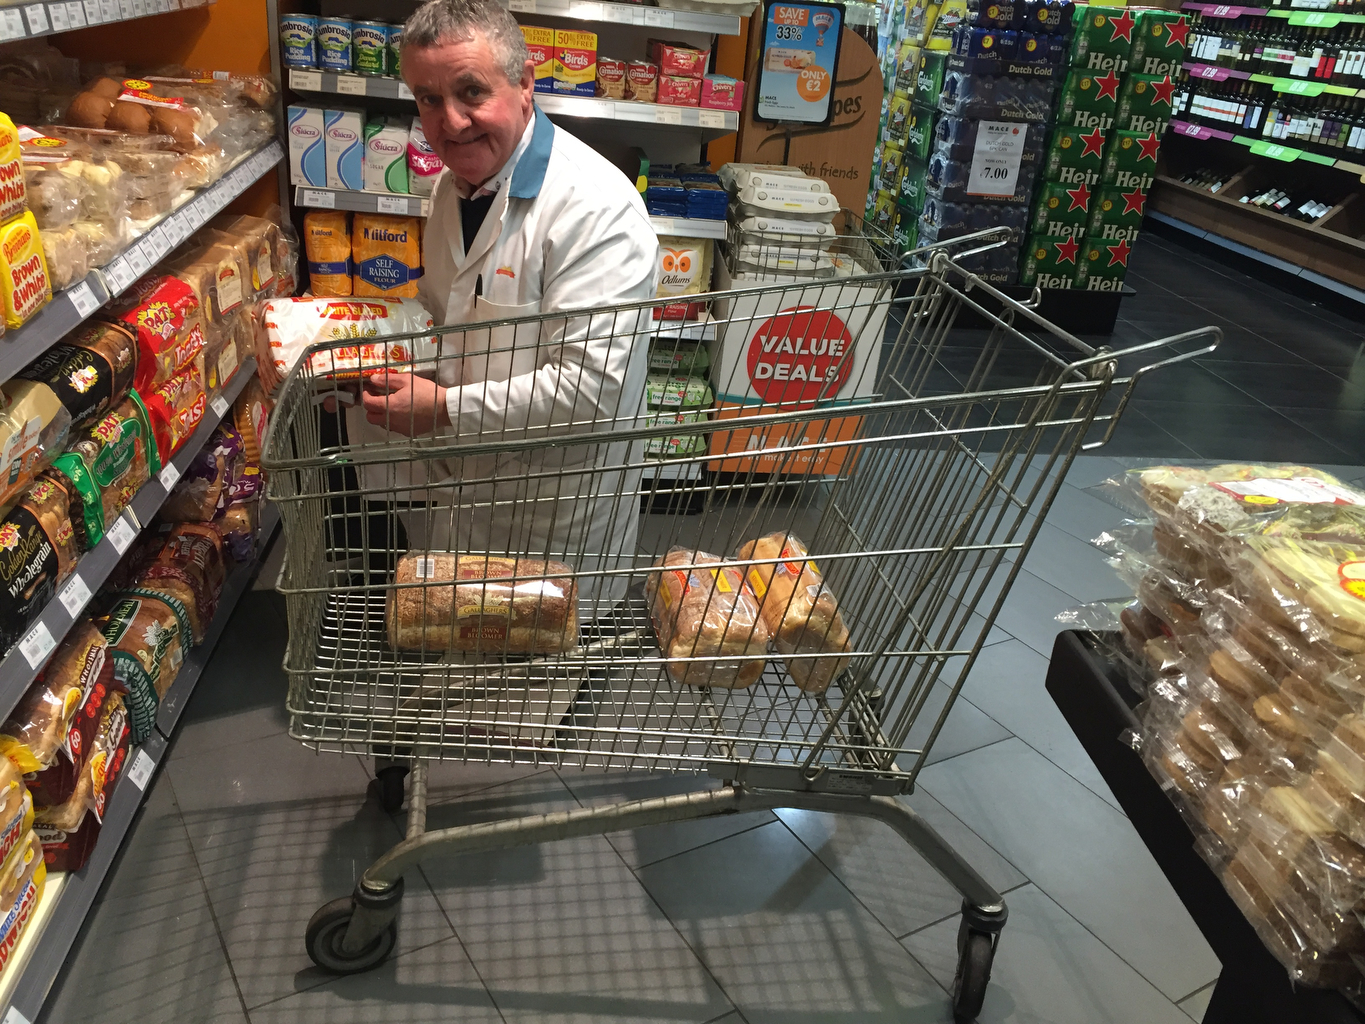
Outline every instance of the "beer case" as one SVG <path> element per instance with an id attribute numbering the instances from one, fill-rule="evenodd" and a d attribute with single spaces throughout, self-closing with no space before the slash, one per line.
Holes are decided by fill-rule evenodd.
<path id="1" fill-rule="evenodd" d="M 1130 73 L 1124 80 L 1119 93 L 1119 100 L 1116 115 L 1116 127 L 1122 131 L 1163 134 L 1170 120 L 1172 111 L 1172 100 L 1175 84 L 1170 75 L 1147 75 Z"/>
<path id="2" fill-rule="evenodd" d="M 1032 234 L 1053 239 L 1071 237 L 1081 238 L 1085 235 L 1095 201 L 1095 192 L 1087 185 L 1046 181 L 1039 188 L 1038 197 L 1029 222 L 1029 230 Z"/>
<path id="3" fill-rule="evenodd" d="M 1083 70 L 1073 70 L 1066 77 L 1058 100 L 1056 121 L 1057 125 L 1109 131 L 1113 127 L 1122 79 L 1116 72 L 1109 71 L 1098 74 Z"/>
<path id="4" fill-rule="evenodd" d="M 1123 7 L 1079 6 L 1075 8 L 1074 32 L 1071 51 L 1071 66 L 1075 69 L 1103 72 L 1111 70 L 1120 73 L 1127 72 L 1136 22 L 1133 12 Z"/>
<path id="5" fill-rule="evenodd" d="M 905 125 L 904 138 L 904 147 L 906 156 L 925 161 L 931 152 L 933 143 L 933 133 L 937 112 L 935 108 L 912 104 L 909 116 Z"/>
<path id="6" fill-rule="evenodd" d="M 1091 200 L 1089 216 L 1086 225 L 1086 237 L 1098 240 L 1115 242 L 1125 239 L 1130 242 L 1136 239 L 1141 227 L 1147 196 L 1146 190 L 1139 188 L 1125 189 L 1106 187 L 1099 190 Z"/>
<path id="7" fill-rule="evenodd" d="M 887 118 L 883 137 L 900 145 L 904 144 L 906 140 L 907 125 L 912 118 L 912 103 L 910 94 L 898 92 L 893 94 L 889 102 Z"/>
<path id="8" fill-rule="evenodd" d="M 927 162 L 906 157 L 903 164 L 899 190 L 897 194 L 897 205 L 902 211 L 909 210 L 917 216 L 923 210 L 925 197 Z"/>
<path id="9" fill-rule="evenodd" d="M 1019 284 L 1027 286 L 1039 286 L 1045 288 L 1070 290 L 1084 285 L 1078 285 L 1081 256 L 1084 244 L 1080 239 L 1051 237 L 1036 234 L 1029 237 L 1021 258 Z"/>
<path id="10" fill-rule="evenodd" d="M 1076 280 L 1078 287 L 1088 291 L 1121 291 L 1132 246 L 1127 239 L 1112 240 L 1087 237 L 1082 243 Z"/>
<path id="11" fill-rule="evenodd" d="M 925 50 L 921 52 L 916 83 L 915 97 L 921 105 L 932 106 L 937 105 L 945 77 L 948 54 L 947 50 Z"/>
<path id="12" fill-rule="evenodd" d="M 879 180 L 879 187 L 883 190 L 893 194 L 898 191 L 901 179 L 901 173 L 904 160 L 904 153 L 900 145 L 888 140 L 883 145 L 881 151 L 881 164 Z"/>
<path id="13" fill-rule="evenodd" d="M 1145 191 L 1151 187 L 1156 172 L 1160 138 L 1156 132 L 1139 132 L 1116 130 L 1110 133 L 1104 158 L 1101 180 L 1107 185 L 1123 190 L 1138 188 Z"/>
<path id="14" fill-rule="evenodd" d="M 899 205 L 893 221 L 892 239 L 893 245 L 897 253 L 905 253 L 915 248 L 918 240 L 918 214 L 914 211 Z"/>
<path id="15" fill-rule="evenodd" d="M 1044 179 L 1073 186 L 1079 184 L 1092 186 L 1100 182 L 1104 164 L 1105 147 L 1109 138 L 1105 132 L 1097 128 L 1088 130 L 1073 126 L 1059 126 L 1054 129 L 1044 163 L 1043 171 Z"/>
<path id="16" fill-rule="evenodd" d="M 1129 71 L 1150 75 L 1170 75 L 1174 78 L 1179 72 L 1185 58 L 1190 25 L 1187 17 L 1179 12 L 1153 9 L 1145 9 L 1136 12 L 1137 25 L 1133 34 L 1133 44 L 1129 59 Z"/>

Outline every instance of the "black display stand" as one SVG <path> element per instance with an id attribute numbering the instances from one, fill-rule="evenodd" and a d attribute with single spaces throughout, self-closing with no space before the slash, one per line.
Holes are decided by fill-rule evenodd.
<path id="1" fill-rule="evenodd" d="M 1195 837 L 1134 750 L 1118 739 L 1125 730 L 1139 727 L 1132 709 L 1141 699 L 1093 646 L 1093 636 L 1068 630 L 1057 636 L 1046 681 L 1047 689 L 1223 966 L 1202 1024 L 1362 1024 L 1365 1019 L 1339 992 L 1292 985 L 1283 966 L 1270 954 L 1216 876 L 1194 849 Z"/>

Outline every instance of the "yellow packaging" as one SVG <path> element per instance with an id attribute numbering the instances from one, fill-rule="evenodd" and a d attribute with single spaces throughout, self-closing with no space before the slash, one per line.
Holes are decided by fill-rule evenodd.
<path id="1" fill-rule="evenodd" d="M 552 27 L 520 26 L 528 50 L 528 54 L 535 66 L 534 75 L 536 83 L 536 91 L 550 91 L 553 74 L 553 61 L 555 45 L 555 31 Z"/>
<path id="2" fill-rule="evenodd" d="M 597 34 L 585 31 L 556 29 L 553 66 L 553 91 L 561 94 L 595 96 L 597 72 Z"/>
<path id="3" fill-rule="evenodd" d="M 356 213 L 353 219 L 351 245 L 354 267 L 352 295 L 359 297 L 412 298 L 417 297 L 417 280 L 422 274 L 418 218 Z"/>
<path id="4" fill-rule="evenodd" d="M 6 325 L 16 329 L 37 313 L 52 297 L 51 284 L 37 224 L 32 212 L 27 212 L 18 218 L 0 227 L 0 291 L 3 295 Z"/>
<path id="5" fill-rule="evenodd" d="M 316 297 L 343 297 L 352 295 L 352 247 L 347 213 L 340 211 L 311 211 L 304 216 L 304 239 L 311 291 Z"/>
<path id="6" fill-rule="evenodd" d="M 0 223 L 20 216 L 26 208 L 26 190 L 18 135 L 15 125 L 7 115 L 0 113 Z"/>

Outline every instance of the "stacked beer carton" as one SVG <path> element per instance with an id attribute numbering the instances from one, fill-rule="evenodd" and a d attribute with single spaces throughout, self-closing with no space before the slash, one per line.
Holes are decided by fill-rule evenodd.
<path id="1" fill-rule="evenodd" d="M 1099 291 L 1121 291 L 1132 247 L 1140 229 L 1148 192 L 1155 178 L 1160 143 L 1171 116 L 1171 101 L 1185 54 L 1188 20 L 1182 13 L 1167 10 L 1077 6 L 1069 69 L 1056 100 L 1055 126 L 1047 149 L 1042 176 L 1029 222 L 1030 237 L 1021 262 L 1020 283 L 1048 288 Z"/>

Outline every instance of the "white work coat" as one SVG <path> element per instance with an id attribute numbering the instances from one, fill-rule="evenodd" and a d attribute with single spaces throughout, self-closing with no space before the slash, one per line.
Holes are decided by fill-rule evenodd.
<path id="1" fill-rule="evenodd" d="M 498 191 L 468 253 L 463 246 L 459 196 L 447 169 L 435 181 L 424 238 L 419 298 L 438 324 L 461 325 L 651 299 L 656 291 L 657 239 L 634 184 L 594 150 L 552 124 L 538 108 L 510 178 Z M 396 488 L 398 501 L 424 505 L 402 513 L 411 549 L 495 553 L 566 562 L 579 572 L 603 574 L 579 579 L 579 615 L 585 621 L 605 612 L 626 594 L 637 540 L 640 469 L 641 443 L 563 445 L 388 468 L 382 485 L 373 469 L 365 474 L 364 486 Z M 453 331 L 441 336 L 439 382 L 446 387 L 451 427 L 413 446 L 582 435 L 643 424 L 648 339 L 645 313 L 566 316 L 521 325 Z M 353 443 L 394 437 L 353 410 L 347 423 Z"/>

